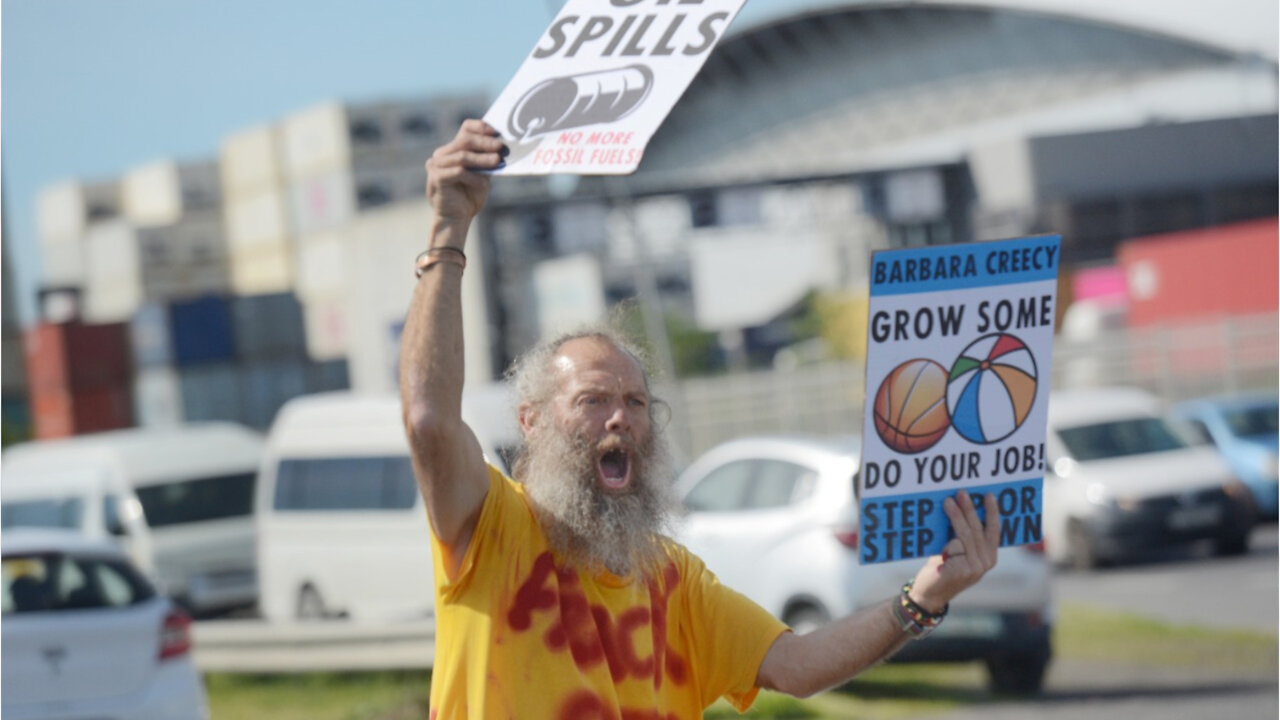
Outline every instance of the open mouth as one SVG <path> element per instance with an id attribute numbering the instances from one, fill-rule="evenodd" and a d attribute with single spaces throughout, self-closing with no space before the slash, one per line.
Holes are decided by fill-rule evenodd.
<path id="1" fill-rule="evenodd" d="M 623 490 L 629 485 L 631 468 L 629 453 L 624 449 L 613 449 L 602 454 L 598 462 L 598 472 L 602 485 L 609 490 Z"/>

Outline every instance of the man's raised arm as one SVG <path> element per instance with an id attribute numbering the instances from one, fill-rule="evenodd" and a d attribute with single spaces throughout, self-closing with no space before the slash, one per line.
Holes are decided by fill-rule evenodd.
<path id="1" fill-rule="evenodd" d="M 452 141 L 436 150 L 427 164 L 427 195 L 434 212 L 425 254 L 418 264 L 419 277 L 407 315 L 402 340 L 400 379 L 402 406 L 416 476 L 434 532 L 449 551 L 447 566 L 454 571 L 465 553 L 489 486 L 481 446 L 460 416 L 464 369 L 461 299 L 461 281 L 465 263 L 465 242 L 472 221 L 483 207 L 488 195 L 489 177 L 473 170 L 499 166 L 504 146 L 496 131 L 480 120 L 466 120 Z"/>

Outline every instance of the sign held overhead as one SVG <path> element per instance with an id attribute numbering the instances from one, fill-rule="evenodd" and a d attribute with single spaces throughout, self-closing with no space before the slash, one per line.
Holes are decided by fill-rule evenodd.
<path id="1" fill-rule="evenodd" d="M 569 0 L 483 119 L 501 132 L 511 152 L 494 174 L 533 175 L 560 173 L 595 174 L 628 174 L 639 166 L 645 147 L 744 4 L 745 0 Z"/>

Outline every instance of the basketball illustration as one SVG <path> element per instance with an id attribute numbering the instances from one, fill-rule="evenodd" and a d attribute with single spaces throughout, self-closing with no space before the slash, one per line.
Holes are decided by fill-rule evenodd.
<path id="1" fill-rule="evenodd" d="M 995 333 L 981 337 L 966 347 L 951 367 L 947 383 L 946 397 L 952 425 L 961 436 L 974 443 L 990 444 L 1002 441 L 1014 433 L 1028 417 L 1037 393 L 1038 377 L 1035 358 L 1022 340 L 1006 333 Z"/>
<path id="2" fill-rule="evenodd" d="M 876 432 L 888 447 L 900 453 L 912 454 L 924 451 L 937 443 L 950 426 L 946 403 L 948 373 L 942 365 L 931 360 L 918 358 L 906 361 L 893 369 L 881 383 L 875 397 L 873 415 Z"/>

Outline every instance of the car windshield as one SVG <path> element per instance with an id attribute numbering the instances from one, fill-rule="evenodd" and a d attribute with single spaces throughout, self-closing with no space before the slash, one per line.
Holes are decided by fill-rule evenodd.
<path id="1" fill-rule="evenodd" d="M 0 573 L 3 579 L 2 612 L 4 616 L 20 613 L 123 607 L 142 602 L 154 596 L 154 589 L 126 562 L 120 559 L 71 557 L 60 554 L 30 554 L 4 557 Z"/>
<path id="2" fill-rule="evenodd" d="M 1272 404 L 1240 409 L 1226 413 L 1226 420 L 1233 434 L 1239 437 L 1247 437 L 1259 435 L 1275 435 L 1278 431 L 1278 404 Z"/>
<path id="3" fill-rule="evenodd" d="M 52 527 L 76 529 L 80 527 L 83 513 L 83 501 L 79 498 L 48 498 L 46 499 L 4 502 L 0 509 L 0 527 L 6 528 L 17 527 Z"/>
<path id="4" fill-rule="evenodd" d="M 1072 457 L 1081 462 L 1176 450 L 1187 447 L 1188 443 L 1163 419 L 1153 417 L 1126 419 L 1060 429 L 1058 434 Z"/>

